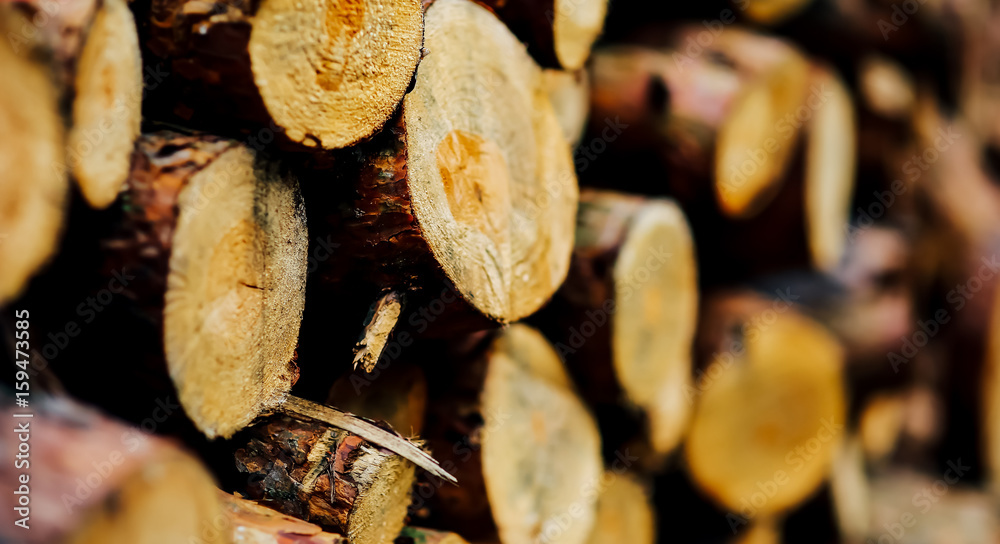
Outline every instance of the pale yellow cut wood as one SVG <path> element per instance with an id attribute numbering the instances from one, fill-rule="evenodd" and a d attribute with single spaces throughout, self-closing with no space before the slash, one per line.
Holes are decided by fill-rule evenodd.
<path id="1" fill-rule="evenodd" d="M 0 132 L 6 136 L 0 147 L 0 264 L 0 305 L 19 295 L 30 279 L 55 251 L 62 229 L 68 178 L 63 166 L 64 148 L 63 122 L 59 115 L 57 92 L 48 72 L 29 58 L 30 50 L 22 43 L 18 43 L 18 53 L 13 49 L 15 41 L 5 38 L 0 41 L 0 66 L 4 67 L 0 84 Z M 11 11 L 0 11 L 0 29 L 12 36 L 30 23 Z"/>
<path id="2" fill-rule="evenodd" d="M 859 63 L 858 70 L 859 94 L 864 104 L 874 112 L 889 118 L 898 119 L 905 119 L 911 115 L 916 104 L 916 86 L 911 75 L 906 72 L 904 68 L 894 61 L 881 55 L 873 54 L 867 56 Z"/>
<path id="3" fill-rule="evenodd" d="M 726 118 L 718 132 L 714 169 L 715 193 L 722 212 L 733 217 L 747 217 L 758 213 L 773 197 L 781 185 L 782 178 L 792 158 L 800 128 L 795 116 L 804 107 L 803 117 L 815 108 L 806 107 L 810 69 L 808 62 L 795 48 L 780 40 L 731 27 L 718 36 L 712 47 L 732 61 L 745 75 L 745 84 L 733 106 L 732 114 Z"/>
<path id="4" fill-rule="evenodd" d="M 781 513 L 796 505 L 817 489 L 829 472 L 833 456 L 842 437 L 846 414 L 845 390 L 842 378 L 843 350 L 834 337 L 817 323 L 788 309 L 783 313 L 775 313 L 771 323 L 750 328 L 742 340 L 745 346 L 742 354 L 731 351 L 736 361 L 703 387 L 685 447 L 685 458 L 694 482 L 719 504 L 733 512 L 742 512 L 752 504 L 759 517 Z"/>
<path id="5" fill-rule="evenodd" d="M 88 31 L 76 70 L 75 93 L 72 108 L 72 124 L 67 143 L 73 174 L 85 198 L 94 208 L 104 208 L 115 200 L 128 175 L 132 150 L 140 129 L 143 88 L 141 59 L 135 22 L 125 0 L 103 0 Z"/>
<path id="6" fill-rule="evenodd" d="M 814 66 L 811 79 L 811 88 L 820 89 L 824 100 L 814 111 L 806 127 L 805 186 L 805 220 L 809 250 L 813 264 L 818 270 L 831 271 L 841 264 L 847 242 L 845 225 L 849 224 L 851 199 L 854 193 L 856 157 L 856 126 L 854 106 L 850 94 L 838 76 L 826 67 Z"/>
<path id="7" fill-rule="evenodd" d="M 191 541 L 208 544 L 225 544 L 231 542 L 230 534 L 219 528 L 225 525 L 226 518 L 211 476 L 195 459 L 179 451 L 168 451 L 145 463 L 126 478 L 114 492 L 98 507 L 91 510 L 83 526 L 68 539 L 69 544 L 174 544 Z"/>
<path id="8" fill-rule="evenodd" d="M 602 478 L 602 482 L 610 482 L 599 495 L 598 500 L 597 514 L 593 530 L 587 542 L 593 544 L 619 543 L 624 544 L 653 544 L 656 539 L 656 519 L 648 493 L 644 486 L 629 474 L 608 470 Z"/>
<path id="9" fill-rule="evenodd" d="M 489 318 L 505 324 L 533 313 L 549 298 L 567 274 L 572 245 L 577 188 L 570 152 L 543 86 L 541 72 L 509 30 L 488 10 L 467 0 L 439 0 L 426 13 L 425 46 L 431 52 L 419 65 L 414 89 L 403 102 L 408 142 L 408 182 L 414 215 L 435 258 L 464 299 Z"/>
<path id="10" fill-rule="evenodd" d="M 295 374 L 291 366 L 303 309 L 308 246 L 303 209 L 296 180 L 281 176 L 273 167 L 256 165 L 253 152 L 239 145 L 228 150 L 190 178 L 178 197 L 179 214 L 170 257 L 164 313 L 164 339 L 167 364 L 186 413 L 208 437 L 228 437 L 248 423 L 263 410 L 276 405 L 291 386 Z"/>
<path id="11" fill-rule="evenodd" d="M 866 458 L 872 461 L 882 460 L 892 453 L 895 448 L 903 429 L 906 417 L 907 406 L 906 400 L 902 395 L 893 393 L 882 393 L 874 396 L 866 403 L 859 418 L 858 431 L 861 445 Z"/>
<path id="12" fill-rule="evenodd" d="M 386 122 L 404 95 L 420 57 L 422 36 L 422 9 L 420 0 L 265 0 L 253 18 L 249 50 L 254 79 L 269 113 L 290 139 L 308 145 L 336 148 L 352 144 L 372 134 Z"/>
<path id="13" fill-rule="evenodd" d="M 554 49 L 560 64 L 564 69 L 573 70 L 582 68 L 590 53 L 591 47 L 601 33 L 608 7 L 608 0 L 553 0 L 554 9 L 553 34 Z"/>
<path id="14" fill-rule="evenodd" d="M 379 361 L 382 352 L 396 324 L 402 309 L 402 300 L 400 294 L 393 292 L 388 292 L 381 296 L 374 304 L 370 321 L 366 324 L 362 338 L 356 346 L 353 367 L 357 368 L 359 363 L 366 372 L 372 372 Z"/>
<path id="15" fill-rule="evenodd" d="M 586 542 L 595 521 L 596 503 L 593 493 L 585 493 L 589 486 L 595 486 L 603 470 L 600 452 L 600 438 L 594 420 L 577 396 L 557 354 L 540 333 L 526 326 L 514 324 L 503 332 L 493 344 L 482 397 L 482 410 L 486 417 L 497 418 L 498 423 L 484 427 L 482 434 L 482 461 L 486 490 L 493 516 L 504 544 L 531 542 L 543 535 L 550 544 L 582 544 Z M 568 525 L 557 520 L 570 518 Z"/>
<path id="16" fill-rule="evenodd" d="M 544 84 L 565 138 L 571 147 L 575 147 L 579 142 L 583 134 L 590 108 L 589 71 L 581 69 L 573 72 L 551 69 L 545 69 L 543 73 Z"/>
<path id="17" fill-rule="evenodd" d="M 680 442 L 688 424 L 692 405 L 687 394 L 692 385 L 691 351 L 697 319 L 698 299 L 696 260 L 691 232 L 684 214 L 674 202 L 666 200 L 650 200 L 630 222 L 630 226 L 614 266 L 615 295 L 615 313 L 612 322 L 612 354 L 616 377 L 630 400 L 645 411 L 649 420 L 650 441 L 655 451 L 666 454 Z"/>

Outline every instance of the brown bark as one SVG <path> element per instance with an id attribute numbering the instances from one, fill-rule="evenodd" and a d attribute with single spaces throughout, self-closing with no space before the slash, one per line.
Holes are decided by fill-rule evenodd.
<path id="1" fill-rule="evenodd" d="M 150 108 L 203 128 L 251 131 L 264 145 L 274 140 L 300 150 L 310 148 L 333 149 L 355 144 L 381 128 L 401 100 L 419 59 L 422 38 L 421 3 L 417 0 L 406 0 L 388 5 L 366 0 L 342 6 L 320 2 L 294 3 L 275 0 L 228 2 L 205 2 L 182 0 L 156 0 L 149 6 L 149 31 L 144 42 L 152 55 L 170 64 L 167 88 L 156 94 Z"/>
<path id="2" fill-rule="evenodd" d="M 609 411 L 604 431 L 605 441 L 615 442 L 632 437 L 618 435 L 627 430 L 616 407 L 623 404 L 640 413 L 652 451 L 664 456 L 679 442 L 691 411 L 687 391 L 691 386 L 691 352 L 697 308 L 697 267 L 694 261 L 694 246 L 684 213 L 670 200 L 638 197 L 614 192 L 587 190 L 581 194 L 573 262 L 569 276 L 546 315 L 541 318 L 581 389 L 582 396 L 594 405 Z"/>
<path id="3" fill-rule="evenodd" d="M 477 0 L 493 10 L 528 47 L 529 51 L 542 66 L 574 70 L 582 68 L 591 47 L 602 29 L 608 2 L 604 0 L 582 0 L 567 6 L 559 6 L 556 0 Z"/>
<path id="4" fill-rule="evenodd" d="M 299 375 L 293 356 L 304 299 L 306 259 L 306 226 L 296 180 L 281 174 L 278 165 L 258 156 L 237 142 L 212 136 L 163 132 L 146 135 L 139 142 L 119 210 L 121 217 L 117 232 L 103 242 L 107 253 L 106 272 L 110 278 L 119 273 L 133 278 L 121 288 L 162 336 L 162 356 L 188 417 L 209 437 L 228 436 L 250 422 L 259 412 L 278 403 Z"/>
<path id="5" fill-rule="evenodd" d="M 57 542 L 80 544 L 150 544 L 163 541 L 184 542 L 195 539 L 210 544 L 225 544 L 230 540 L 213 528 L 223 515 L 212 478 L 196 459 L 167 441 L 109 418 L 64 398 L 52 399 L 31 395 L 31 411 L 9 407 L 2 410 L 3 418 L 23 426 L 22 436 L 11 434 L 11 439 L 0 442 L 0 451 L 12 461 L 0 468 L 0 481 L 12 491 L 24 486 L 27 511 L 19 513 L 12 507 L 5 507 L 1 515 L 0 540 L 29 544 Z M 21 457 L 22 466 L 14 467 L 19 444 L 29 444 L 28 454 Z M 15 521 L 26 517 L 28 530 L 15 525 Z M 33 417 L 13 417 L 18 413 L 31 413 Z"/>
<path id="6" fill-rule="evenodd" d="M 353 434 L 320 423 L 300 420 L 287 416 L 274 416 L 252 427 L 244 439 L 246 444 L 235 452 L 238 470 L 252 475 L 247 491 L 248 496 L 289 515 L 333 529 L 346 535 L 353 543 L 390 543 L 402 527 L 410 497 L 409 492 L 414 480 L 414 466 L 400 456 L 379 448 Z"/>
<path id="7" fill-rule="evenodd" d="M 458 476 L 462 486 L 455 488 L 428 483 L 418 488 L 418 508 L 429 498 L 430 525 L 450 528 L 471 539 L 489 539 L 496 533 L 501 542 L 524 542 L 532 535 L 546 534 L 552 543 L 584 542 L 593 524 L 596 506 L 593 495 L 580 492 L 582 486 L 593 485 L 601 473 L 600 446 L 596 425 L 577 395 L 554 350 L 539 333 L 523 325 L 514 325 L 492 338 L 487 336 L 463 346 L 466 351 L 439 379 L 433 379 L 426 435 L 430 446 L 442 460 L 442 466 Z M 554 520 L 569 508 L 580 509 L 570 525 L 560 529 Z"/>

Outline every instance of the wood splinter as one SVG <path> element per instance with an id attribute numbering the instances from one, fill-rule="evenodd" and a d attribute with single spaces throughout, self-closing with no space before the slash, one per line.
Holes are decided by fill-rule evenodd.
<path id="1" fill-rule="evenodd" d="M 370 318 L 365 327 L 362 338 L 357 345 L 352 368 L 357 368 L 360 364 L 365 371 L 369 373 L 373 371 L 401 313 L 403 302 L 403 296 L 396 292 L 388 292 L 378 299 L 373 307 Z"/>

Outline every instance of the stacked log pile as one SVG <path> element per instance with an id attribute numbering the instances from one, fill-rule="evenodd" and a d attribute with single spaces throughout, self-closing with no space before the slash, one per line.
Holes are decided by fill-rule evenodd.
<path id="1" fill-rule="evenodd" d="M 0 481 L 4 489 L 0 542 L 283 544 L 570 544 L 684 542 L 1000 542 L 1000 129 L 999 8 L 989 2 L 849 2 L 829 0 L 715 0 L 687 5 L 596 0 L 16 0 L 0 5 L 0 129 L 0 342 L 9 369 L 0 380 L 0 418 L 16 430 L 0 436 Z"/>

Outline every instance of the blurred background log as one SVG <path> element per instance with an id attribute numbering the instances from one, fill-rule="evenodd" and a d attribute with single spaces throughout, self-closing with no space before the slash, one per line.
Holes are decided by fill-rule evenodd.
<path id="1" fill-rule="evenodd" d="M 8 135 L 0 149 L 0 164 L 4 165 L 0 179 L 0 256 L 5 265 L 0 268 L 0 303 L 7 303 L 21 293 L 29 280 L 55 253 L 63 227 L 68 180 L 66 170 L 58 166 L 62 161 L 65 136 L 58 103 L 60 96 L 58 88 L 53 84 L 47 67 L 32 60 L 32 49 L 24 44 L 17 46 L 9 40 L 0 45 L 0 61 L 7 76 L 0 86 L 0 122 L 4 133 Z M 10 6 L 4 6 L 0 13 L 0 26 L 7 35 L 18 36 L 13 32 L 28 24 L 28 20 Z"/>
<path id="2" fill-rule="evenodd" d="M 594 523 L 597 493 L 586 490 L 597 485 L 601 474 L 600 439 L 594 420 L 578 396 L 554 349 L 540 333 L 524 325 L 513 325 L 498 335 L 470 344 L 460 367 L 444 369 L 440 378 L 431 380 L 431 402 L 426 430 L 428 444 L 445 468 L 452 467 L 461 484 L 458 488 L 438 487 L 430 502 L 430 524 L 446 524 L 473 541 L 497 536 L 502 543 L 524 542 L 534 535 L 543 535 L 552 543 L 585 543 Z"/>
<path id="3" fill-rule="evenodd" d="M 690 356 L 697 317 L 697 270 L 690 230 L 681 208 L 670 200 L 648 199 L 606 191 L 589 190 L 582 193 L 577 223 L 576 242 L 570 274 L 555 300 L 539 318 L 580 387 L 582 395 L 605 416 L 601 430 L 609 452 L 631 437 L 618 435 L 625 430 L 620 412 L 613 408 L 624 402 L 640 411 L 651 454 L 666 455 L 680 442 L 690 415 L 691 363 Z"/>
<path id="4" fill-rule="evenodd" d="M 31 515 L 21 516 L 13 508 L 3 508 L 0 536 L 4 541 L 31 543 L 68 542 L 76 544 L 147 544 L 196 540 L 211 544 L 229 543 L 228 536 L 214 529 L 223 514 L 212 477 L 197 459 L 167 441 L 103 416 L 97 412 L 63 398 L 46 398 L 38 394 L 32 398 L 35 417 L 16 419 L 12 405 L 7 405 L 1 412 L 6 419 L 24 424 L 26 440 L 5 440 L 0 447 L 11 462 L 4 463 L 0 478 L 6 487 L 15 490 L 22 486 Z M 15 468 L 13 460 L 21 442 L 30 442 L 30 453 L 21 459 L 23 466 Z M 14 525 L 14 521 L 28 516 L 29 530 Z"/>

